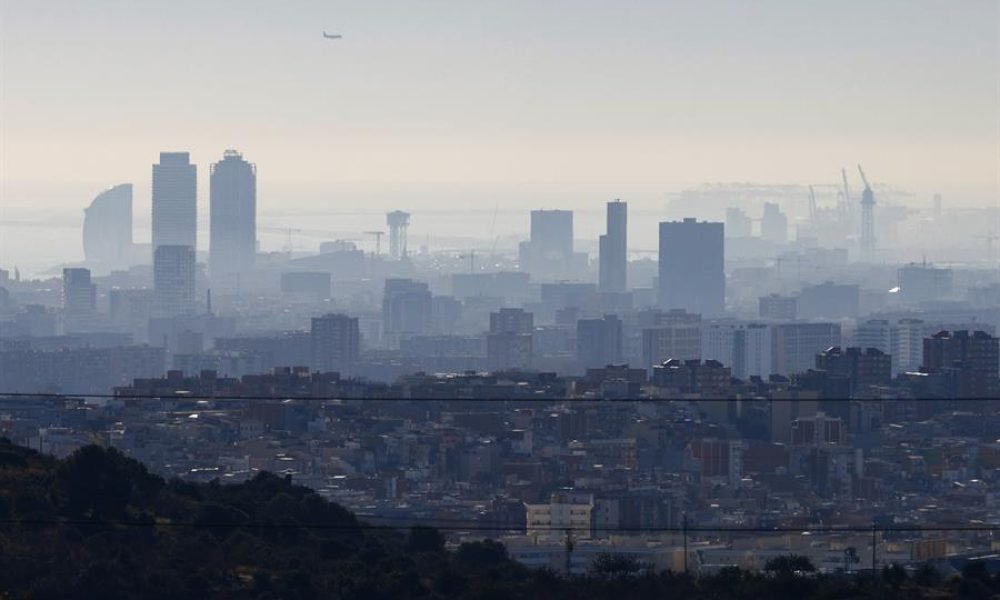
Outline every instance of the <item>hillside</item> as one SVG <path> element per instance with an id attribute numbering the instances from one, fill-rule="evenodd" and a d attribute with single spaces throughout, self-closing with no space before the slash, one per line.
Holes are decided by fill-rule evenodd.
<path id="1" fill-rule="evenodd" d="M 325 500 L 311 490 L 266 472 L 238 485 L 200 485 L 164 480 L 116 450 L 87 445 L 63 461 L 0 440 L 0 592 L 3 598 L 341 598 L 374 599 L 439 598 L 614 598 L 631 597 L 720 598 L 795 597 L 803 598 L 988 597 L 998 582 L 979 571 L 960 581 L 941 583 L 925 572 L 919 586 L 900 572 L 888 572 L 877 582 L 861 578 L 807 577 L 779 570 L 765 575 L 730 570 L 714 577 L 693 578 L 680 574 L 645 572 L 627 560 L 602 560 L 588 576 L 565 579 L 548 572 L 530 571 L 508 559 L 502 545 L 490 541 L 463 545 L 453 552 L 447 551 L 439 531 L 423 528 L 395 531 L 367 527 L 346 509 Z"/>

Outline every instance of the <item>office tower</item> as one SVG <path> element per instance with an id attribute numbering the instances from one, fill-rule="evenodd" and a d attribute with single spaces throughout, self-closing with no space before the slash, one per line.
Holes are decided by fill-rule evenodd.
<path id="1" fill-rule="evenodd" d="M 787 242 L 787 234 L 788 224 L 786 215 L 780 209 L 780 205 L 773 203 L 765 203 L 761 220 L 761 238 L 767 241 L 774 243 L 783 244 Z"/>
<path id="2" fill-rule="evenodd" d="M 923 341 L 926 325 L 923 320 L 912 318 L 899 319 L 893 330 L 893 337 L 890 352 L 893 358 L 894 374 L 909 372 L 918 370 L 923 361 Z"/>
<path id="3" fill-rule="evenodd" d="M 640 314 L 639 325 L 642 329 L 642 368 L 649 369 L 669 359 L 677 359 L 684 361 L 702 358 L 702 316 L 681 310 L 660 311 L 656 310 Z"/>
<path id="4" fill-rule="evenodd" d="M 724 313 L 725 303 L 724 236 L 723 223 L 700 222 L 692 218 L 686 218 L 682 221 L 660 223 L 659 240 L 659 304 L 666 309 L 680 308 L 707 316 L 719 316 Z"/>
<path id="5" fill-rule="evenodd" d="M 557 210 L 535 210 L 531 212 L 530 240 L 521 243 L 519 250 L 519 259 L 522 269 L 528 271 L 534 275 L 549 276 L 561 276 L 566 279 L 566 274 L 576 270 L 575 256 L 573 252 L 573 211 Z"/>
<path id="6" fill-rule="evenodd" d="M 733 377 L 745 380 L 752 376 L 758 376 L 766 379 L 771 373 L 772 345 L 770 328 L 767 324 L 735 321 L 710 322 L 703 325 L 702 356 L 707 360 L 715 360 L 730 367 Z"/>
<path id="7" fill-rule="evenodd" d="M 854 345 L 863 350 L 869 348 L 874 348 L 891 355 L 893 347 L 893 342 L 895 335 L 893 326 L 888 320 L 882 319 L 870 319 L 863 323 L 859 324 L 855 332 L 854 339 Z"/>
<path id="8" fill-rule="evenodd" d="M 108 292 L 109 304 L 109 319 L 117 329 L 131 332 L 136 342 L 147 340 L 149 319 L 153 316 L 154 308 L 154 291 L 150 289 L 113 289 Z"/>
<path id="9" fill-rule="evenodd" d="M 254 266 L 256 251 L 256 166 L 244 160 L 240 153 L 234 150 L 226 150 L 222 160 L 212 165 L 210 171 L 210 246 L 209 265 L 213 280 L 227 285 L 233 283 L 231 275 L 249 272 Z"/>
<path id="10" fill-rule="evenodd" d="M 91 281 L 91 273 L 89 269 L 81 268 L 64 268 L 63 273 L 63 308 L 68 313 L 90 313 L 96 310 L 96 286 Z"/>
<path id="11" fill-rule="evenodd" d="M 790 296 L 783 296 L 776 294 L 772 294 L 759 298 L 759 317 L 763 319 L 784 320 L 795 320 L 797 317 L 797 298 Z"/>
<path id="12" fill-rule="evenodd" d="M 689 360 L 701 358 L 701 348 L 702 336 L 700 325 L 684 325 L 642 329 L 642 368 L 649 369 L 669 359 Z"/>
<path id="13" fill-rule="evenodd" d="M 953 398 L 997 398 L 1000 394 L 1000 347 L 998 338 L 981 331 L 957 330 L 959 331 L 941 331 L 924 339 L 924 369 L 931 372 L 944 374 L 946 383 L 945 391 L 947 396 Z"/>
<path id="14" fill-rule="evenodd" d="M 384 332 L 391 346 L 398 345 L 398 341 L 401 336 L 429 333 L 432 313 L 432 295 L 427 284 L 409 279 L 387 279 L 385 282 L 383 300 L 383 324 Z"/>
<path id="15" fill-rule="evenodd" d="M 953 269 L 937 267 L 925 263 L 921 264 L 912 263 L 898 269 L 897 274 L 900 299 L 906 302 L 915 304 L 945 299 L 952 295 L 953 288 Z"/>
<path id="16" fill-rule="evenodd" d="M 513 309 L 504 308 L 490 314 L 490 331 L 487 337 L 487 362 L 489 370 L 525 369 L 531 366 L 533 351 L 533 314 L 522 309 Z"/>
<path id="17" fill-rule="evenodd" d="M 777 374 L 786 376 L 804 372 L 814 367 L 815 355 L 831 347 L 841 345 L 841 326 L 837 323 L 799 323 L 780 323 L 771 325 L 772 347 L 772 371 Z"/>
<path id="18" fill-rule="evenodd" d="M 108 270 L 124 269 L 129 266 L 133 243 L 132 229 L 133 225 L 132 205 L 133 201 L 133 184 L 127 183 L 112 187 L 96 196 L 85 212 L 83 228 L 83 243 L 85 256 L 88 264 Z"/>
<path id="19" fill-rule="evenodd" d="M 84 268 L 65 268 L 63 272 L 63 304 L 66 330 L 70 332 L 85 329 L 91 324 L 96 314 L 96 285 L 91 282 L 91 271 Z"/>
<path id="20" fill-rule="evenodd" d="M 624 293 L 627 288 L 627 203 L 617 200 L 607 203 L 606 234 L 599 237 L 599 290 L 603 293 Z"/>
<path id="21" fill-rule="evenodd" d="M 328 314 L 322 317 L 312 318 L 310 331 L 312 352 L 312 364 L 315 371 L 328 372 L 340 369 L 358 360 L 360 353 L 360 329 L 358 319 L 339 314 Z"/>
<path id="22" fill-rule="evenodd" d="M 652 384 L 657 387 L 672 388 L 684 393 L 699 393 L 704 398 L 716 399 L 725 397 L 732 377 L 730 368 L 717 361 L 711 360 L 702 361 L 697 359 L 685 360 L 671 359 L 653 367 L 650 379 Z"/>
<path id="23" fill-rule="evenodd" d="M 154 280 L 154 314 L 159 317 L 193 314 L 195 306 L 195 253 L 193 247 L 178 245 L 161 245 L 155 249 L 153 270 Z"/>
<path id="24" fill-rule="evenodd" d="M 490 313 L 490 333 L 531 333 L 533 329 L 533 314 L 522 309 L 506 308 L 502 308 L 497 312 Z"/>
<path id="25" fill-rule="evenodd" d="M 734 207 L 730 207 L 726 209 L 725 231 L 726 237 L 735 238 L 748 238 L 752 236 L 752 221 L 748 215 L 742 209 Z"/>
<path id="26" fill-rule="evenodd" d="M 614 315 L 606 315 L 599 319 L 582 319 L 577 322 L 577 355 L 578 361 L 583 368 L 598 368 L 618 363 L 622 361 L 623 338 L 623 329 L 621 319 Z"/>
<path id="27" fill-rule="evenodd" d="M 970 334 L 968 330 L 959 331 L 942 331 L 924 339 L 924 367 L 933 370 L 940 370 L 951 367 L 966 368 L 984 372 L 992 379 L 996 379 L 1000 374 L 1000 351 L 997 338 L 982 331 L 976 331 Z"/>
<path id="28" fill-rule="evenodd" d="M 533 247 L 544 256 L 554 255 L 561 257 L 569 257 L 573 252 L 573 212 L 565 210 L 531 210 L 530 240 Z"/>
<path id="29" fill-rule="evenodd" d="M 197 219 L 196 166 L 190 163 L 188 152 L 160 152 L 160 163 L 153 165 L 152 204 L 152 243 L 154 254 L 157 247 L 164 245 L 187 246 L 193 251 L 196 247 Z"/>
<path id="30" fill-rule="evenodd" d="M 452 296 L 432 296 L 432 316 L 431 329 L 435 334 L 450 335 L 455 333 L 462 319 L 464 308 L 462 301 Z"/>
<path id="31" fill-rule="evenodd" d="M 792 424 L 790 435 L 792 446 L 842 446 L 848 442 L 847 428 L 841 418 L 828 415 L 822 412 L 818 412 L 811 416 L 799 416 Z"/>
<path id="32" fill-rule="evenodd" d="M 866 348 L 851 347 L 843 349 L 839 346 L 834 346 L 817 354 L 815 360 L 816 369 L 848 378 L 852 394 L 870 387 L 886 386 L 891 383 L 892 375 L 891 356 L 874 347 Z"/>

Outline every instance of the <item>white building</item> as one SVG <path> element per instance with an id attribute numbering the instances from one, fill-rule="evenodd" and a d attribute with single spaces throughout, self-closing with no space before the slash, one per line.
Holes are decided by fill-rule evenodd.
<path id="1" fill-rule="evenodd" d="M 584 540 L 592 537 L 592 524 L 594 505 L 593 494 L 576 494 L 569 492 L 558 492 L 551 495 L 550 503 L 540 504 L 525 504 L 527 535 L 534 539 L 563 539 L 566 530 L 571 530 L 574 536 Z"/>

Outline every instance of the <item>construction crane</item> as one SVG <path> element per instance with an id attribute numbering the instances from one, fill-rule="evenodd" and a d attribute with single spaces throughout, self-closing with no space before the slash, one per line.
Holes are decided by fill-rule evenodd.
<path id="1" fill-rule="evenodd" d="M 375 257 L 380 256 L 381 246 L 381 240 L 384 233 L 383 231 L 365 231 L 364 234 L 375 237 L 376 244 Z"/>
<path id="2" fill-rule="evenodd" d="M 857 167 L 860 175 L 865 187 L 862 194 L 861 207 L 862 212 L 861 219 L 861 246 L 862 254 L 871 259 L 874 252 L 875 246 L 874 223 L 874 214 L 875 198 L 871 187 L 860 164 Z"/>
<path id="3" fill-rule="evenodd" d="M 841 213 L 841 217 L 846 221 L 851 212 L 851 198 L 846 173 L 846 169 L 842 167 L 843 195 L 842 202 L 839 207 L 838 207 Z"/>
<path id="4" fill-rule="evenodd" d="M 288 228 L 284 228 L 284 232 L 286 233 L 286 243 L 282 250 L 290 256 L 293 252 L 293 245 L 292 240 L 293 232 L 297 234 L 302 232 L 302 229 Z"/>
<path id="5" fill-rule="evenodd" d="M 816 226 L 817 216 L 817 207 L 816 196 L 812 185 L 809 185 L 810 200 L 809 201 L 809 218 L 812 225 Z"/>

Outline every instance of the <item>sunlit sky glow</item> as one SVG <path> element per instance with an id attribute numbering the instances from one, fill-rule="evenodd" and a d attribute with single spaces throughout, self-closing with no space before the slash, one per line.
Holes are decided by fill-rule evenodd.
<path id="1" fill-rule="evenodd" d="M 189 150 L 203 169 L 227 148 L 238 148 L 260 166 L 262 190 L 366 182 L 381 185 L 436 184 L 486 186 L 495 183 L 526 185 L 672 186 L 719 180 L 804 182 L 836 179 L 840 166 L 863 162 L 877 180 L 904 186 L 958 185 L 995 195 L 998 185 L 1000 4 L 995 0 L 757 1 L 412 1 L 171 0 L 3 1 L 0 6 L 2 152 L 0 170 L 7 206 L 46 197 L 57 205 L 82 205 L 95 190 L 120 181 L 135 181 L 138 195 L 147 193 L 150 166 L 160 150 Z M 323 29 L 344 34 L 343 40 L 323 40 Z"/>

